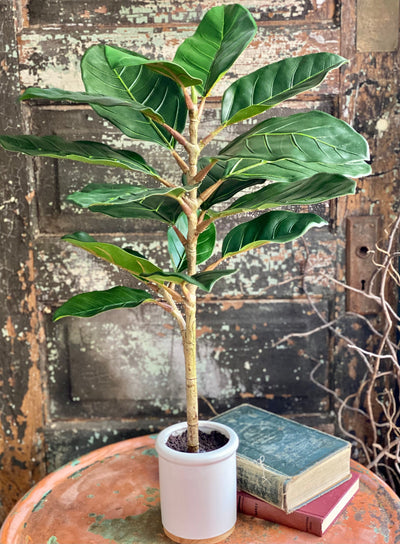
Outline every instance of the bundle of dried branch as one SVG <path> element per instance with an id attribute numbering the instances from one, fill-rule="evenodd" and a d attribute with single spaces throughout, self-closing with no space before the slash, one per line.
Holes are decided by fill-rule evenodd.
<path id="1" fill-rule="evenodd" d="M 341 433 L 354 443 L 353 456 L 382 477 L 399 495 L 400 491 L 400 369 L 399 361 L 400 353 L 399 333 L 400 329 L 400 317 L 395 309 L 393 292 L 400 287 L 400 276 L 397 268 L 400 255 L 397 245 L 399 237 L 400 215 L 385 232 L 385 237 L 376 247 L 372 256 L 376 270 L 368 289 L 364 291 L 358 290 L 329 276 L 319 275 L 324 279 L 334 283 L 346 290 L 352 290 L 375 301 L 379 306 L 379 316 L 365 316 L 351 312 L 346 312 L 330 322 L 319 312 L 307 287 L 307 278 L 316 277 L 309 265 L 308 250 L 305 243 L 305 263 L 302 281 L 304 291 L 313 310 L 321 320 L 321 326 L 305 333 L 294 333 L 281 338 L 276 345 L 301 337 L 309 336 L 323 329 L 328 329 L 336 343 L 355 354 L 363 367 L 362 376 L 357 382 L 356 390 L 345 396 L 332 389 L 317 379 L 318 371 L 325 363 L 314 358 L 315 364 L 309 378 L 318 386 L 331 395 L 336 409 L 337 423 Z M 342 332 L 349 327 L 343 326 L 348 319 L 363 326 L 368 333 L 368 342 L 360 346 Z M 313 359 L 308 354 L 304 353 L 304 358 Z"/>

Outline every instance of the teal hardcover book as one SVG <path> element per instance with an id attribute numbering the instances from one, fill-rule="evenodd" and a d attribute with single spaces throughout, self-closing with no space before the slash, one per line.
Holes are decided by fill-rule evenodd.
<path id="1" fill-rule="evenodd" d="M 283 417 L 247 404 L 243 404 L 212 419 L 227 425 L 236 431 L 240 440 L 237 456 L 238 485 L 239 489 L 268 502 L 287 512 L 291 512 L 349 478 L 350 474 L 350 457 L 351 447 L 349 442 Z"/>

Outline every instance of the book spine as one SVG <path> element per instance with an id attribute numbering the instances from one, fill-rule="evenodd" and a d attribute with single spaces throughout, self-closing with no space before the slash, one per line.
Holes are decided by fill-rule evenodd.
<path id="1" fill-rule="evenodd" d="M 287 511 L 286 496 L 286 489 L 288 481 L 287 476 L 271 471 L 264 463 L 263 457 L 257 462 L 247 460 L 242 457 L 238 453 L 237 458 L 237 477 L 238 489 L 269 503 L 283 510 Z"/>
<path id="2" fill-rule="evenodd" d="M 289 514 L 274 506 L 260 499 L 239 492 L 237 501 L 238 505 L 238 512 L 247 515 L 254 516 L 267 521 L 277 523 L 322 537 L 322 529 L 321 518 L 296 511 Z"/>

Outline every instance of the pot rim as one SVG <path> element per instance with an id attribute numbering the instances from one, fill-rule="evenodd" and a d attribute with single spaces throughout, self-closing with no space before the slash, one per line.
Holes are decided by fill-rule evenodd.
<path id="1" fill-rule="evenodd" d="M 180 452 L 173 449 L 166 445 L 166 443 L 170 435 L 175 432 L 183 432 L 187 427 L 187 422 L 181 422 L 170 426 L 160 432 L 156 439 L 156 450 L 159 456 L 171 462 L 187 465 L 204 465 L 216 463 L 235 454 L 239 444 L 239 438 L 235 431 L 226 425 L 212 421 L 199 421 L 199 428 L 204 431 L 213 430 L 217 430 L 229 438 L 228 442 L 223 446 L 213 451 L 197 453 Z"/>

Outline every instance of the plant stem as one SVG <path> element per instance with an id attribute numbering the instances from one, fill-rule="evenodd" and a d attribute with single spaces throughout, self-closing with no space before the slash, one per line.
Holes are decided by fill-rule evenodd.
<path id="1" fill-rule="evenodd" d="M 188 444 L 188 452 L 198 452 L 199 448 L 198 425 L 198 402 L 197 383 L 196 360 L 196 295 L 195 286 L 189 285 L 185 308 L 185 312 L 186 328 L 182 335 L 183 340 L 185 363 L 186 402 L 187 408 L 187 422 Z"/>
<path id="2" fill-rule="evenodd" d="M 196 358 L 196 312 L 197 308 L 196 285 L 188 284 L 185 291 L 185 313 L 186 327 L 182 334 L 185 362 L 186 397 L 187 415 L 188 452 L 198 452 L 199 448 L 198 417 L 198 404 Z M 197 248 L 197 225 L 198 221 L 197 212 L 197 188 L 189 190 L 188 201 L 191 206 L 191 211 L 188 215 L 188 231 L 185 247 L 188 266 L 188 275 L 196 274 Z M 188 185 L 196 185 L 197 164 L 199 155 L 198 135 L 197 131 L 199 122 L 197 107 L 194 103 L 192 108 L 189 112 L 190 123 L 189 125 L 190 143 L 188 147 L 189 161 Z"/>

